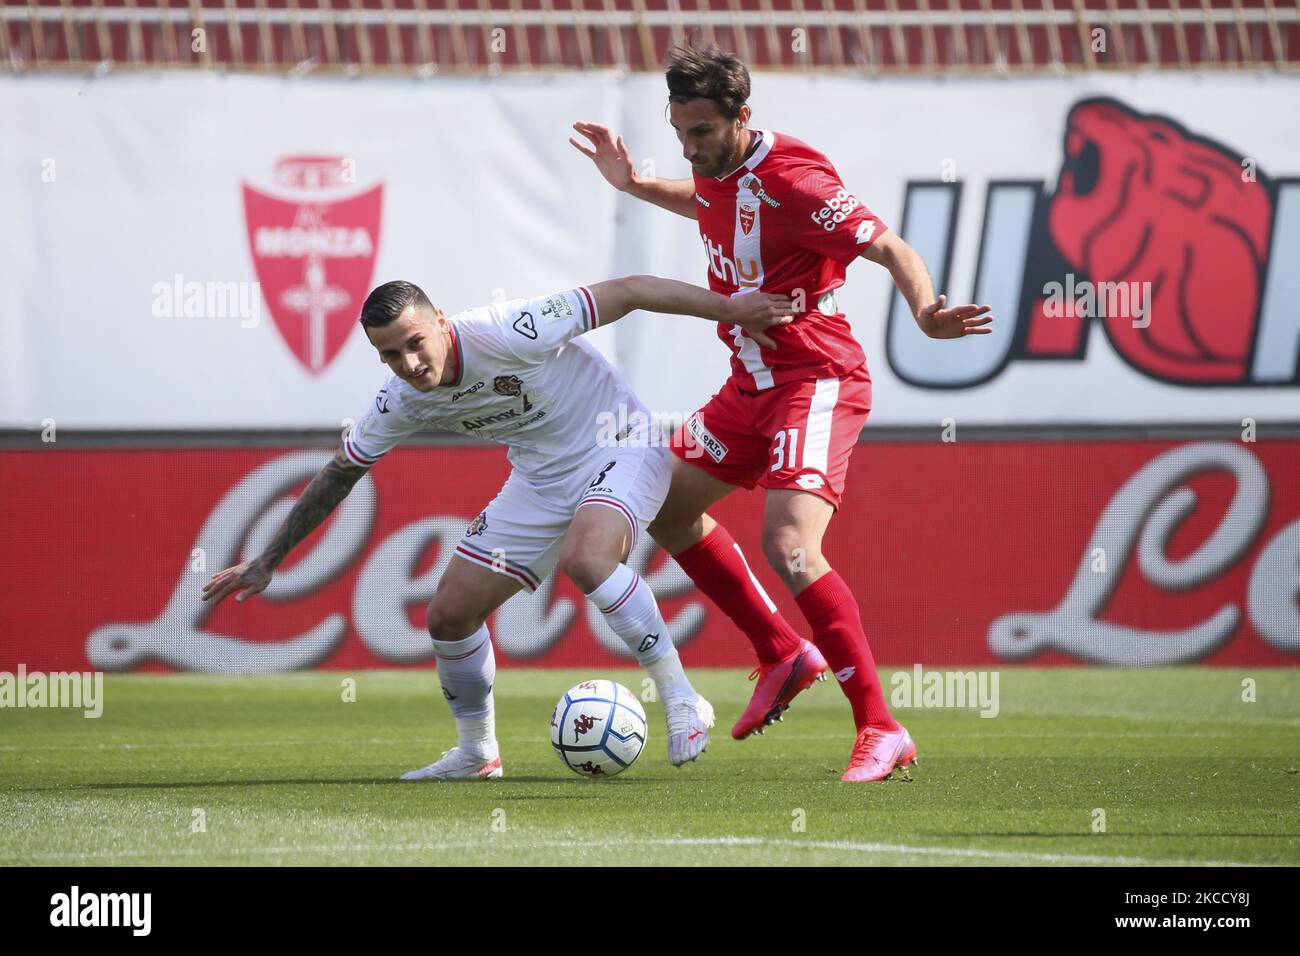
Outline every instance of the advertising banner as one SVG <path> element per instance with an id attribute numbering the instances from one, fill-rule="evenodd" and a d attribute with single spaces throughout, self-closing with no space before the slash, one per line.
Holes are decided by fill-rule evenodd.
<path id="1" fill-rule="evenodd" d="M 827 537 L 826 554 L 855 592 L 880 666 L 1158 664 L 1293 665 L 1300 661 L 1300 441 L 959 443 L 864 443 L 855 452 L 846 495 Z M 260 553 L 291 506 L 291 498 L 332 455 L 330 449 L 49 450 L 4 454 L 0 562 L 8 596 L 0 608 L 0 670 L 55 670 L 265 672 L 321 667 L 433 666 L 424 612 L 460 539 L 509 473 L 497 449 L 448 446 L 398 449 L 363 479 L 330 519 L 292 553 L 262 596 L 209 609 L 200 591 L 213 572 Z M 552 575 L 536 593 L 513 597 L 490 622 L 500 664 L 598 667 L 627 663 L 629 652 L 571 582 Z M 647 577 L 688 666 L 751 666 L 754 658 L 746 640 L 644 534 L 627 563 Z M 761 557 L 761 497 L 740 491 L 711 511 L 744 547 L 751 567 L 796 630 L 808 631 L 796 605 Z"/>
<path id="2" fill-rule="evenodd" d="M 641 174 L 684 179 L 690 172 L 666 117 L 662 76 L 592 72 L 535 78 L 331 79 L 183 74 L 1 77 L 0 256 L 0 429 L 337 429 L 383 373 L 355 318 L 368 288 L 396 277 L 417 281 L 446 312 L 628 274 L 649 273 L 705 284 L 709 258 L 696 223 L 614 191 L 568 142 L 576 119 L 606 124 L 624 137 Z M 952 342 L 925 338 L 879 265 L 855 260 L 836 299 L 864 347 L 876 390 L 872 424 L 935 427 L 949 418 L 970 425 L 1300 422 L 1300 91 L 1300 77 L 1180 74 L 951 80 L 756 74 L 751 126 L 802 139 L 832 159 L 847 189 L 920 252 L 951 303 L 975 301 L 993 306 L 994 334 Z M 654 410 L 681 415 L 699 407 L 725 379 L 728 353 L 707 321 L 638 314 L 591 336 Z"/>

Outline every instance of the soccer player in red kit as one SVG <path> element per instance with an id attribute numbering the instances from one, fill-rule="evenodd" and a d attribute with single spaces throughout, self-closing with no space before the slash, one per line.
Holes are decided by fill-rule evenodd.
<path id="1" fill-rule="evenodd" d="M 791 700 L 830 667 L 851 704 L 858 734 L 842 781 L 881 780 L 916 759 L 916 745 L 888 709 L 854 594 L 822 555 L 821 540 L 842 496 L 848 461 L 871 407 L 871 381 L 861 349 L 834 298 L 848 265 L 860 256 L 886 267 L 924 333 L 938 339 L 988 333 L 989 306 L 945 307 L 945 296 L 936 297 L 923 260 L 846 189 L 828 158 L 787 134 L 749 128 L 750 75 L 738 58 L 711 47 L 674 50 L 667 71 L 669 117 L 692 167 L 693 179 L 669 180 L 639 176 L 623 140 L 600 125 L 580 122 L 574 128 L 590 145 L 571 139 L 614 187 L 698 222 L 712 291 L 735 296 L 758 290 L 794 298 L 796 322 L 769 332 L 777 347 L 761 350 L 742 328 L 720 325 L 718 335 L 731 351 L 731 375 L 714 397 L 687 421 L 673 446 L 677 453 L 670 493 L 649 531 L 708 597 L 745 631 L 760 659 L 754 696 L 731 734 L 741 740 L 779 717 Z M 738 546 L 706 510 L 739 487 L 766 489 L 763 547 L 770 564 L 791 590 L 814 635 L 812 645 L 791 629 L 750 571 Z"/>

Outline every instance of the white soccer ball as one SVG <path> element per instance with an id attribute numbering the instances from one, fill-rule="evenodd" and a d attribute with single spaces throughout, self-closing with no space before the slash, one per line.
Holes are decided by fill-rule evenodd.
<path id="1" fill-rule="evenodd" d="M 585 776 L 606 777 L 618 774 L 631 765 L 644 749 L 647 735 L 646 715 L 637 697 L 623 685 L 607 680 L 588 680 L 570 688 L 557 703 L 551 718 L 550 740 L 555 751 L 569 769 Z"/>

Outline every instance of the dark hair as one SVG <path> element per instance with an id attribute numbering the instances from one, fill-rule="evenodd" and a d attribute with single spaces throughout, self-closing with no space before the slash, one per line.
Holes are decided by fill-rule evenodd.
<path id="1" fill-rule="evenodd" d="M 733 54 L 724 52 L 713 43 L 700 48 L 689 46 L 677 46 L 670 51 L 666 76 L 670 102 L 685 102 L 699 97 L 712 100 L 727 119 L 736 119 L 749 97 L 751 88 L 749 72 L 743 63 Z"/>
<path id="2" fill-rule="evenodd" d="M 368 296 L 361 310 L 360 322 L 363 327 L 383 327 L 395 321 L 411 306 L 432 308 L 431 302 L 422 290 L 413 283 L 398 280 L 385 283 L 375 288 Z"/>

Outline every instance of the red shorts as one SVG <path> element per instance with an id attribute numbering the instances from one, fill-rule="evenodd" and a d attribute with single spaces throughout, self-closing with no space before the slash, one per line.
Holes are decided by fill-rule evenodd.
<path id="1" fill-rule="evenodd" d="M 841 378 L 795 380 L 756 393 L 740 388 L 734 376 L 676 432 L 672 444 L 673 453 L 727 483 L 750 489 L 757 487 L 803 491 L 820 496 L 838 509 L 850 457 L 871 408 L 871 380 L 865 366 Z"/>

